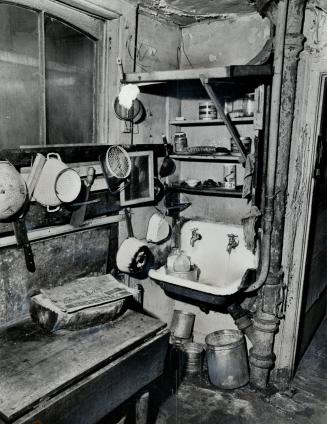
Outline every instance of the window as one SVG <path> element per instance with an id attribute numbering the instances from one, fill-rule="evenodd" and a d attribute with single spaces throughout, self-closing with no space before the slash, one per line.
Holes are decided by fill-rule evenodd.
<path id="1" fill-rule="evenodd" d="M 103 69 L 103 47 L 104 21 L 57 3 L 45 0 L 30 2 L 33 7 L 40 5 L 40 10 L 31 9 L 17 4 L 0 2 L 0 142 L 2 148 L 16 148 L 24 145 L 65 144 L 88 144 L 103 141 L 101 137 L 105 123 L 100 120 L 99 106 L 104 102 L 100 99 L 104 92 L 100 82 L 104 80 L 99 74 L 99 69 Z"/>

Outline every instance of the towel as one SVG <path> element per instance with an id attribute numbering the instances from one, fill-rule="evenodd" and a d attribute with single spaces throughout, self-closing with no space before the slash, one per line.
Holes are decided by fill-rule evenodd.
<path id="1" fill-rule="evenodd" d="M 253 154 L 248 154 L 246 160 L 245 166 L 245 170 L 243 186 L 243 190 L 242 197 L 251 200 L 252 196 L 253 182 L 253 178 L 255 167 L 255 158 Z"/>

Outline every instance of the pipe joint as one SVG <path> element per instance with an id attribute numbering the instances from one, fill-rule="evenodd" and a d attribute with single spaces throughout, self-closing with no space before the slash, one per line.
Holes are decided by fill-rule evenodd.
<path id="1" fill-rule="evenodd" d="M 274 333 L 277 331 L 279 324 L 279 320 L 278 318 L 266 319 L 260 319 L 257 315 L 254 319 L 253 324 L 254 329 L 265 333 Z"/>
<path id="2" fill-rule="evenodd" d="M 275 361 L 276 357 L 274 353 L 272 353 L 265 355 L 261 355 L 255 352 L 253 348 L 251 348 L 250 351 L 250 355 L 249 359 L 250 365 L 260 368 L 269 370 L 273 368 Z"/>

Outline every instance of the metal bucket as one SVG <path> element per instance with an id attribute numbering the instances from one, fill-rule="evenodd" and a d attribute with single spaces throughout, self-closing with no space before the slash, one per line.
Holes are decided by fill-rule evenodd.
<path id="1" fill-rule="evenodd" d="M 189 342 L 191 343 L 186 343 L 181 346 L 181 350 L 183 355 L 183 374 L 187 376 L 187 375 L 200 374 L 202 369 L 203 355 L 204 349 L 202 345 L 194 342 Z"/>
<path id="2" fill-rule="evenodd" d="M 208 334 L 205 339 L 207 352 L 206 352 L 209 379 L 212 384 L 222 389 L 234 389 L 242 386 L 248 383 L 249 379 L 249 374 L 245 339 L 241 331 L 237 330 L 221 330 Z"/>
<path id="3" fill-rule="evenodd" d="M 192 336 L 194 322 L 195 320 L 195 314 L 178 310 L 174 310 L 171 324 L 170 328 L 171 330 L 171 334 L 175 337 L 179 338 L 188 339 Z"/>

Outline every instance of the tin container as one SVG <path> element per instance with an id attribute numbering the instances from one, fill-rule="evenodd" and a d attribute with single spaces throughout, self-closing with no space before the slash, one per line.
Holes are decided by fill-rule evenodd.
<path id="1" fill-rule="evenodd" d="M 185 132 L 176 132 L 174 136 L 174 149 L 176 153 L 184 151 L 187 147 L 187 138 Z"/>
<path id="2" fill-rule="evenodd" d="M 209 379 L 212 384 L 221 389 L 233 389 L 244 386 L 249 380 L 249 375 L 247 355 L 245 339 L 241 331 L 237 330 L 220 330 L 207 335 L 205 339 L 207 354 L 206 352 Z"/>
<path id="3" fill-rule="evenodd" d="M 207 102 L 203 102 L 199 103 L 199 119 L 202 120 L 210 120 L 217 119 L 217 111 L 215 106 L 213 102 L 211 101 L 205 101 Z"/>
<path id="4" fill-rule="evenodd" d="M 183 364 L 183 373 L 185 376 L 189 375 L 200 374 L 202 369 L 203 357 L 204 349 L 202 345 L 198 343 L 193 342 L 189 342 L 181 345 L 181 349 L 183 358 L 182 362 Z"/>
<path id="5" fill-rule="evenodd" d="M 236 165 L 234 164 L 224 164 L 223 167 L 223 175 L 224 187 L 227 189 L 235 189 L 236 185 Z"/>
<path id="6" fill-rule="evenodd" d="M 251 145 L 252 141 L 250 137 L 240 137 L 240 141 L 241 141 L 245 149 L 246 153 L 250 153 L 251 149 Z M 234 141 L 235 140 L 231 139 L 231 155 L 236 156 L 240 156 L 240 152 L 237 145 Z"/>
<path id="7" fill-rule="evenodd" d="M 184 339 L 188 339 L 192 336 L 194 323 L 195 319 L 195 314 L 178 310 L 174 310 L 171 324 L 170 328 L 171 330 L 171 334 L 175 337 Z"/>

